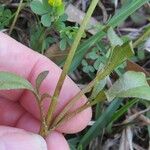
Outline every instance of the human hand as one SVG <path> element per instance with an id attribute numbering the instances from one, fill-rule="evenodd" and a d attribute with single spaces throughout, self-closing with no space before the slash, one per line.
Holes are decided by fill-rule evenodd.
<path id="1" fill-rule="evenodd" d="M 86 127 L 91 118 L 91 109 L 89 108 L 85 110 L 67 122 L 62 125 L 55 131 L 54 131 L 44 139 L 37 134 L 40 128 L 40 115 L 39 110 L 34 97 L 31 92 L 24 90 L 11 90 L 9 91 L 0 91 L 0 150 L 69 150 L 69 146 L 62 133 L 75 133 L 80 131 Z M 55 88 L 61 72 L 61 69 L 52 62 L 47 58 L 33 51 L 21 44 L 4 34 L 0 32 L 0 71 L 5 71 L 14 73 L 19 75 L 27 79 L 34 85 L 37 75 L 43 71 L 49 70 L 49 74 L 42 84 L 41 89 L 42 92 L 48 92 L 51 94 L 53 94 Z M 64 84 L 60 95 L 57 109 L 55 115 L 59 114 L 59 113 L 73 96 L 80 90 L 68 76 Z M 84 97 L 78 101 L 71 111 L 75 110 L 77 108 L 82 105 L 86 102 L 86 98 Z M 44 104 L 45 112 L 48 108 L 49 102 L 45 100 Z"/>

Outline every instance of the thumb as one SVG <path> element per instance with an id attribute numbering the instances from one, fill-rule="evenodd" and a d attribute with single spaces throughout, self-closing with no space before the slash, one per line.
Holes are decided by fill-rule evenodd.
<path id="1" fill-rule="evenodd" d="M 46 141 L 40 136 L 36 134 L 31 133 L 24 130 L 10 127 L 2 126 L 0 126 L 0 150 L 47 150 L 47 148 Z"/>

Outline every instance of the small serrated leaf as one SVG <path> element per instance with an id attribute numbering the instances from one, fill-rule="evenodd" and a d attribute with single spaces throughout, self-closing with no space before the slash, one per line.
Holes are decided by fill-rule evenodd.
<path id="1" fill-rule="evenodd" d="M 50 14 L 44 14 L 43 16 L 42 14 L 41 20 L 42 24 L 46 27 L 50 27 L 52 22 Z"/>
<path id="2" fill-rule="evenodd" d="M 45 71 L 41 72 L 38 76 L 36 80 L 36 88 L 38 92 L 39 90 L 39 89 L 42 83 L 47 76 L 49 72 L 50 71 Z"/>
<path id="3" fill-rule="evenodd" d="M 0 72 L 0 90 L 6 90 L 21 89 L 27 89 L 33 92 L 34 92 L 34 88 L 32 87 L 31 83 L 30 83 L 25 79 L 22 77 L 12 73 L 6 72 Z"/>
<path id="4" fill-rule="evenodd" d="M 35 14 L 42 15 L 48 13 L 47 9 L 45 9 L 45 8 L 42 2 L 41 2 L 37 0 L 33 0 L 30 4 L 31 9 Z"/>

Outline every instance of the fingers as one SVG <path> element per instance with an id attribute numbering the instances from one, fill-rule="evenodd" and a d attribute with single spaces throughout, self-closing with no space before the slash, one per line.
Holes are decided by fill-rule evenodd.
<path id="1" fill-rule="evenodd" d="M 66 140 L 63 135 L 57 132 L 51 132 L 50 134 L 46 139 L 48 150 L 70 150 L 69 146 Z"/>
<path id="2" fill-rule="evenodd" d="M 0 126 L 0 150 L 47 150 L 47 146 L 45 140 L 40 136 L 39 135 L 27 132 L 25 130 L 13 128 L 8 127 Z"/>
<path id="3" fill-rule="evenodd" d="M 35 133 L 39 133 L 40 129 L 40 125 L 41 125 L 40 121 L 35 118 L 30 114 L 28 113 L 23 114 L 22 116 L 18 121 L 16 125 L 16 127 L 23 129 L 27 131 L 29 131 Z"/>
<path id="4" fill-rule="evenodd" d="M 0 98 L 0 125 L 5 125 L 13 127 L 16 127 L 27 130 L 28 131 L 35 132 L 33 133 L 38 133 L 40 128 L 40 121 L 38 120 L 30 114 L 24 110 L 24 108 L 20 106 L 21 105 L 17 102 L 14 102 L 6 99 Z"/>
<path id="5" fill-rule="evenodd" d="M 0 125 L 15 126 L 17 122 L 22 116 L 25 112 L 26 111 L 22 108 L 24 107 L 21 107 L 19 103 L 14 102 L 3 98 L 0 98 Z"/>
<path id="6" fill-rule="evenodd" d="M 46 92 L 53 94 L 55 88 L 59 77 L 61 72 L 61 69 L 48 59 L 45 57 L 33 51 L 28 48 L 17 42 L 11 38 L 1 33 L 0 34 L 0 70 L 3 70 L 13 72 L 18 74 L 30 80 L 33 85 L 35 84 L 35 80 L 39 73 L 43 72 L 41 71 L 49 70 L 49 74 L 45 81 L 43 83 L 41 89 L 41 91 Z M 14 91 L 0 92 L 0 95 L 6 98 L 13 100 L 19 100 L 22 106 L 30 113 L 35 117 L 39 119 L 40 117 L 39 108 L 38 110 L 37 104 L 33 96 L 30 92 L 26 91 L 23 93 L 19 90 L 15 91 L 14 93 Z M 91 118 L 91 109 L 89 108 L 84 111 L 77 116 L 66 124 L 61 128 L 60 127 L 59 131 L 67 133 L 72 133 L 77 132 L 81 130 L 87 125 Z M 58 106 L 55 115 L 58 114 L 74 95 L 79 92 L 79 89 L 69 77 L 67 77 L 64 84 L 60 94 Z M 86 102 L 86 98 L 84 97 L 77 102 L 71 110 L 72 111 L 82 105 Z M 47 110 L 49 103 L 50 102 L 46 101 L 44 103 L 45 110 Z"/>
<path id="7" fill-rule="evenodd" d="M 31 133 L 21 129 L 13 128 L 2 126 L 0 126 L 0 150 L 69 150 L 69 146 L 66 140 L 63 135 L 57 132 L 51 132 L 46 139 L 46 141 L 40 136 L 36 134 Z"/>

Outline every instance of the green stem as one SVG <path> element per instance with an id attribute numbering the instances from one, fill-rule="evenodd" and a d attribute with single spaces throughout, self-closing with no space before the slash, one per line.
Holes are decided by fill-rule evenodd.
<path id="1" fill-rule="evenodd" d="M 53 126 L 57 125 L 60 121 L 61 120 L 63 119 L 66 114 L 70 109 L 71 108 L 72 108 L 77 101 L 83 96 L 85 95 L 83 94 L 90 92 L 94 85 L 98 83 L 97 82 L 101 80 L 106 76 L 106 72 L 102 70 L 103 71 L 101 71 L 97 74 L 96 78 L 89 83 L 88 86 L 87 86 L 75 95 L 65 107 L 62 111 L 56 118 L 54 121 L 53 125 L 51 126 Z"/>
<path id="2" fill-rule="evenodd" d="M 51 129 L 51 131 L 56 129 L 57 128 L 65 122 L 77 115 L 79 113 L 92 106 L 92 105 L 88 102 L 86 103 L 82 106 L 76 110 L 72 112 L 68 113 L 60 120 L 58 121 L 60 122 L 55 123 L 52 125 L 50 131 Z"/>
<path id="3" fill-rule="evenodd" d="M 19 4 L 18 9 L 17 9 L 15 17 L 9 31 L 9 34 L 10 36 L 15 25 L 20 11 L 22 6 L 23 0 L 21 0 Z"/>
<path id="4" fill-rule="evenodd" d="M 86 27 L 89 21 L 96 6 L 99 1 L 100 0 L 92 0 L 91 4 L 86 15 L 85 16 L 78 32 L 74 41 L 74 43 L 73 43 L 67 58 L 65 62 L 63 70 L 61 74 L 58 82 L 53 96 L 51 102 L 51 104 L 48 111 L 47 118 L 47 122 L 48 126 L 50 126 L 52 119 L 53 114 L 56 108 L 59 95 L 63 84 L 70 67 L 71 64 L 77 48 L 84 33 Z"/>
<path id="5" fill-rule="evenodd" d="M 96 104 L 105 100 L 106 98 L 106 96 L 104 92 L 102 91 L 103 92 L 99 92 L 99 93 L 95 99 L 87 102 L 83 105 L 74 111 L 69 113 L 67 113 L 62 117 L 64 118 L 60 118 L 62 119 L 57 121 L 59 122 L 54 122 L 52 126 L 52 129 L 56 129 L 57 128 L 62 124 L 75 116 L 79 113 L 90 107 L 91 107 Z"/>

